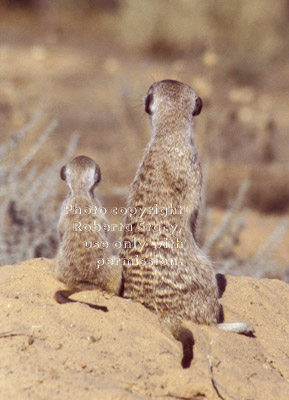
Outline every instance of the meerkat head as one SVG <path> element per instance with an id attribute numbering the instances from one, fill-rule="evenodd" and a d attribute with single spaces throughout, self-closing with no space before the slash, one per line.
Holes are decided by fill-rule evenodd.
<path id="1" fill-rule="evenodd" d="M 192 121 L 192 117 L 199 115 L 202 109 L 202 100 L 188 85 L 174 80 L 163 80 L 155 83 L 150 87 L 144 100 L 145 110 L 153 119 L 155 114 L 160 119 L 160 115 L 167 119 L 170 115 L 172 116 L 182 118 L 188 118 Z"/>
<path id="2" fill-rule="evenodd" d="M 89 193 L 93 196 L 93 191 L 101 179 L 101 173 L 99 167 L 94 160 L 88 157 L 84 156 L 78 156 L 73 159 L 66 165 L 61 168 L 60 175 L 62 180 L 66 181 L 67 184 L 71 192 L 84 191 Z"/>

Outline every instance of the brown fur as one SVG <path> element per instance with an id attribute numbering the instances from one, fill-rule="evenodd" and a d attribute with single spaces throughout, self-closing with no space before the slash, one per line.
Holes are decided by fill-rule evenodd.
<path id="1" fill-rule="evenodd" d="M 113 257 L 109 248 L 93 247 L 85 246 L 85 242 L 89 243 L 108 243 L 108 238 L 106 233 L 102 228 L 99 232 L 93 231 L 84 231 L 84 224 L 93 228 L 94 224 L 102 226 L 109 224 L 104 214 L 99 211 L 101 204 L 94 195 L 93 190 L 100 180 L 100 170 L 97 164 L 91 159 L 85 156 L 78 156 L 61 169 L 61 176 L 66 182 L 69 188 L 69 194 L 63 203 L 58 226 L 60 235 L 60 247 L 56 259 L 55 274 L 58 280 L 66 284 L 68 291 L 60 291 L 56 293 L 55 297 L 58 302 L 66 302 L 69 295 L 81 290 L 88 290 L 99 289 L 118 294 L 121 281 L 121 268 L 117 259 Z M 81 214 L 72 212 L 70 207 L 77 207 L 81 210 Z M 85 213 L 84 209 L 94 211 L 94 212 Z M 78 223 L 81 223 L 80 227 L 82 231 L 74 228 L 79 227 Z M 109 263 L 114 265 L 107 265 Z"/>
<path id="2" fill-rule="evenodd" d="M 158 313 L 161 319 L 169 323 L 173 332 L 183 319 L 210 325 L 217 325 L 221 320 L 222 312 L 218 297 L 219 293 L 216 278 L 211 262 L 203 255 L 196 242 L 195 232 L 201 197 L 202 178 L 200 160 L 194 143 L 193 116 L 200 113 L 203 103 L 189 86 L 180 82 L 167 80 L 155 83 L 150 88 L 145 100 L 145 108 L 150 115 L 152 127 L 152 138 L 145 151 L 144 156 L 130 189 L 128 206 L 138 208 L 139 212 L 132 215 L 128 214 L 125 224 L 131 224 L 134 230 L 124 232 L 121 253 L 124 280 L 123 295 L 141 303 Z M 141 209 L 155 206 L 182 209 L 181 213 L 163 216 L 159 213 L 146 213 L 140 218 Z M 172 235 L 164 226 L 177 226 L 176 234 Z M 142 222 L 155 228 L 149 231 L 143 230 Z M 177 240 L 183 244 L 183 248 L 176 248 Z M 140 246 L 133 246 L 133 241 L 139 242 Z M 172 260 L 176 260 L 173 265 L 168 265 Z M 174 336 L 179 340 L 180 334 Z M 155 260 L 158 256 L 162 260 Z"/>

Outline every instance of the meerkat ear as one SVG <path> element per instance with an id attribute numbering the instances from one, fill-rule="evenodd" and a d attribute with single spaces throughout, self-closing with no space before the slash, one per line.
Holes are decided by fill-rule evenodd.
<path id="1" fill-rule="evenodd" d="M 66 181 L 66 166 L 63 166 L 60 171 L 60 176 L 62 180 Z"/>
<path id="2" fill-rule="evenodd" d="M 101 180 L 101 173 L 100 169 L 98 165 L 96 165 L 95 170 L 94 178 L 95 180 L 95 184 L 98 184 Z"/>
<path id="3" fill-rule="evenodd" d="M 145 111 L 150 115 L 152 114 L 151 105 L 152 107 L 153 98 L 153 94 L 151 93 L 147 95 L 145 99 Z"/>
<path id="4" fill-rule="evenodd" d="M 195 102 L 195 108 L 192 115 L 194 116 L 199 115 L 202 109 L 203 104 L 201 98 L 199 97 L 198 96 Z"/>

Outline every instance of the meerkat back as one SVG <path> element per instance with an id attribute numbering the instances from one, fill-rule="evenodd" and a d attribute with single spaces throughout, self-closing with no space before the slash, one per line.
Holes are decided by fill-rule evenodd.
<path id="1" fill-rule="evenodd" d="M 160 317 L 170 325 L 173 335 L 186 346 L 186 351 L 190 356 L 189 346 L 192 346 L 193 339 L 181 326 L 181 320 L 189 320 L 199 323 L 217 326 L 222 329 L 239 333 L 252 334 L 253 329 L 246 324 L 222 324 L 222 308 L 219 302 L 219 291 L 212 263 L 203 255 L 196 241 L 196 229 L 201 197 L 202 178 L 200 161 L 194 142 L 193 117 L 201 113 L 202 101 L 188 85 L 173 80 L 166 80 L 152 84 L 145 99 L 145 111 L 149 114 L 152 127 L 152 138 L 145 151 L 143 158 L 130 189 L 128 207 L 137 211 L 126 216 L 126 223 L 133 228 L 124 232 L 121 253 L 124 280 L 123 295 L 141 303 L 158 313 Z M 161 214 L 160 209 L 165 209 L 166 213 Z M 190 362 L 185 362 L 187 367 Z"/>
<path id="2" fill-rule="evenodd" d="M 195 239 L 195 233 L 201 193 L 201 167 L 197 151 L 194 144 L 193 117 L 201 112 L 202 102 L 190 87 L 180 82 L 168 80 L 152 84 L 145 99 L 145 109 L 150 117 L 152 128 L 152 138 L 147 148 L 131 188 L 129 196 L 129 207 L 143 209 L 143 214 L 137 213 L 127 216 L 126 223 L 132 225 L 133 229 L 124 234 L 121 256 L 124 261 L 124 296 L 133 298 L 160 313 L 204 323 L 216 321 L 219 310 L 217 283 L 211 266 L 202 256 Z M 125 246 L 133 240 L 142 246 Z M 160 208 L 168 211 L 165 215 L 160 213 Z M 134 263 L 137 254 L 139 263 Z M 156 205 L 159 211 L 153 212 Z"/>
<path id="3" fill-rule="evenodd" d="M 94 190 L 100 181 L 101 175 L 98 165 L 91 159 L 85 156 L 78 156 L 61 169 L 61 178 L 68 184 L 69 194 L 62 205 L 58 226 L 60 237 L 60 245 L 56 260 L 55 274 L 57 279 L 65 283 L 69 290 L 64 292 L 58 291 L 55 297 L 58 302 L 66 302 L 67 297 L 73 293 L 82 290 L 99 289 L 114 293 L 118 293 L 121 281 L 121 270 L 120 265 L 110 251 L 109 242 L 105 228 L 108 222 L 105 216 L 105 210 L 94 195 Z"/>

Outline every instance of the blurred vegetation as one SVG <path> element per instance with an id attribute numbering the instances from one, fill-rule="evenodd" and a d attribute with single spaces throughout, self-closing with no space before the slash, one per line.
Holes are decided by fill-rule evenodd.
<path id="1" fill-rule="evenodd" d="M 35 161 L 35 156 L 38 152 L 45 153 L 44 146 L 49 138 L 53 133 L 57 125 L 56 121 L 52 121 L 45 129 L 41 128 L 40 113 L 36 113 L 29 123 L 18 132 L 10 137 L 0 148 L 1 161 L 0 168 L 0 200 L 1 204 L 0 217 L 1 222 L 0 229 L 0 265 L 11 264 L 18 261 L 35 257 L 54 257 L 58 246 L 58 235 L 57 228 L 59 211 L 56 205 L 57 193 L 57 177 L 59 177 L 59 168 L 75 150 L 77 143 L 77 136 L 73 136 L 68 144 L 66 152 L 62 160 L 58 161 L 55 165 L 42 168 Z M 32 146 L 26 150 L 25 155 L 21 160 L 19 156 L 24 141 L 35 130 L 37 134 L 37 138 Z"/>
<path id="2" fill-rule="evenodd" d="M 204 103 L 202 114 L 195 120 L 197 146 L 207 173 L 205 199 L 199 231 L 201 245 L 224 272 L 277 277 L 277 266 L 271 258 L 271 254 L 284 235 L 286 224 L 281 215 L 280 224 L 260 249 L 257 245 L 253 256 L 240 256 L 236 249 L 241 240 L 241 234 L 247 227 L 246 210 L 250 208 L 265 213 L 289 213 L 289 199 L 288 93 L 289 41 L 289 0 L 219 0 L 93 0 L 0 0 L 0 122 L 2 130 L 1 151 L 6 157 L 1 160 L 1 177 L 1 264 L 36 256 L 54 256 L 57 246 L 57 233 L 56 226 L 59 204 L 55 180 L 61 162 L 66 163 L 68 155 L 85 154 L 92 157 L 100 164 L 104 178 L 101 189 L 102 200 L 106 207 L 124 205 L 128 188 L 150 136 L 150 129 L 143 112 L 142 98 L 152 81 L 168 78 L 181 80 L 191 85 L 202 98 Z M 48 120 L 59 119 L 58 134 L 42 143 L 52 128 L 30 123 L 39 99 L 44 103 L 43 112 Z M 223 208 L 224 219 L 213 227 L 209 218 L 216 206 Z M 73 130 L 81 131 L 78 148 L 68 146 Z M 20 128 L 27 123 L 24 137 L 13 133 Z M 20 167 L 29 154 L 34 154 L 22 171 Z M 288 270 L 284 269 L 282 278 L 287 280 Z M 22 146 L 29 135 L 31 140 Z"/>
<path id="3" fill-rule="evenodd" d="M 72 17 L 85 19 L 89 16 L 101 17 L 98 22 L 103 27 L 103 32 L 113 38 L 116 43 L 124 48 L 145 51 L 158 57 L 165 57 L 196 56 L 201 55 L 209 49 L 221 55 L 223 68 L 228 64 L 227 72 L 241 83 L 255 83 L 258 79 L 265 63 L 281 61 L 289 47 L 287 38 L 289 31 L 289 0 L 283 0 L 223 0 L 215 2 L 207 0 L 85 0 L 1 0 L 2 7 L 11 8 L 20 8 L 41 14 L 43 18 L 54 19 L 55 24 L 61 23 L 62 14 L 70 13 Z M 208 57 L 207 62 L 214 64 L 214 57 Z M 234 66 L 229 62 L 234 58 Z M 110 15 L 104 17 L 104 12 Z"/>
<path id="4" fill-rule="evenodd" d="M 48 139 L 54 132 L 57 125 L 56 121 L 51 122 L 44 131 L 40 129 L 40 114 L 36 113 L 29 123 L 0 147 L 1 162 L 0 167 L 0 200 L 2 205 L 0 213 L 0 265 L 11 264 L 15 262 L 35 257 L 55 257 L 59 242 L 59 236 L 57 228 L 59 215 L 58 207 L 56 202 L 60 168 L 75 151 L 78 138 L 75 134 L 68 144 L 65 155 L 54 165 L 40 169 L 34 159 L 37 152 L 45 152 L 44 147 Z M 204 168 L 204 178 L 202 202 L 198 227 L 198 241 L 205 254 L 213 259 L 217 271 L 225 274 L 244 275 L 255 277 L 269 277 L 282 279 L 289 282 L 289 266 L 279 271 L 273 258 L 275 251 L 287 232 L 289 223 L 286 219 L 282 220 L 270 237 L 256 252 L 252 257 L 245 259 L 239 257 L 236 253 L 236 246 L 240 241 L 240 235 L 246 224 L 246 210 L 243 205 L 249 183 L 244 181 L 233 204 L 228 207 L 221 222 L 212 229 L 210 216 L 211 210 L 206 203 L 206 195 L 208 164 Z M 30 135 L 33 131 L 37 130 L 37 139 L 31 147 L 26 150 L 25 158 L 19 159 L 20 148 L 26 136 Z"/>
<path id="5" fill-rule="evenodd" d="M 244 181 L 240 188 L 237 196 L 233 203 L 227 208 L 220 223 L 212 229 L 211 214 L 212 210 L 206 203 L 206 191 L 207 183 L 208 165 L 205 165 L 204 171 L 205 173 L 203 186 L 202 201 L 199 217 L 198 234 L 198 243 L 205 255 L 209 256 L 214 262 L 216 270 L 224 274 L 245 275 L 257 278 L 268 277 L 281 279 L 289 283 L 289 264 L 280 271 L 274 258 L 276 250 L 285 237 L 289 227 L 289 220 L 283 218 L 278 225 L 267 239 L 260 247 L 256 249 L 254 254 L 250 257 L 245 258 L 238 255 L 236 250 L 241 241 L 241 235 L 246 226 L 247 221 L 248 211 L 244 205 L 244 201 L 250 185 L 248 181 Z"/>

